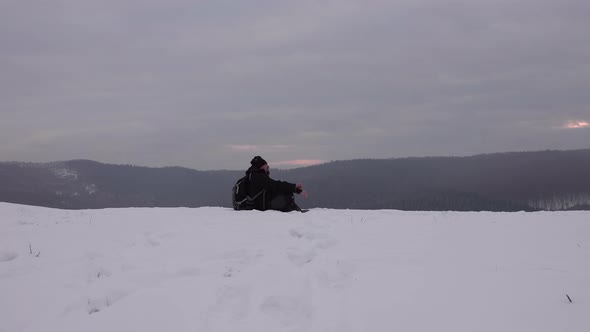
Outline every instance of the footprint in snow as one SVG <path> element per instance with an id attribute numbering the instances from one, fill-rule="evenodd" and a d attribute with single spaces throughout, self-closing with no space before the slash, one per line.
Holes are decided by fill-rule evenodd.
<path id="1" fill-rule="evenodd" d="M 88 279 L 89 282 L 95 281 L 95 280 L 109 277 L 113 274 L 112 273 L 109 269 L 102 267 L 98 267 L 93 269 L 89 272 Z"/>
<path id="2" fill-rule="evenodd" d="M 90 261 L 92 261 L 103 257 L 103 255 L 101 253 L 92 251 L 87 251 L 84 256 L 86 256 L 84 257 Z"/>
<path id="3" fill-rule="evenodd" d="M 225 272 L 223 274 L 224 277 L 229 278 L 233 277 L 234 276 L 238 273 L 240 272 L 240 270 L 230 266 L 225 268 Z"/>
<path id="4" fill-rule="evenodd" d="M 157 247 L 161 245 L 161 243 L 156 236 L 155 238 L 151 232 L 143 232 L 144 240 L 145 245 L 151 247 Z"/>
<path id="5" fill-rule="evenodd" d="M 219 289 L 216 302 L 210 307 L 210 312 L 209 319 L 227 321 L 238 321 L 246 317 L 249 311 L 251 299 L 251 288 L 247 285 L 237 285 L 233 286 L 225 286 Z"/>
<path id="6" fill-rule="evenodd" d="M 316 258 L 317 254 L 314 250 L 303 250 L 295 248 L 289 248 L 287 251 L 287 256 L 289 260 L 290 261 L 297 266 L 302 266 L 306 264 L 310 263 Z"/>
<path id="7" fill-rule="evenodd" d="M 305 235 L 303 231 L 298 229 L 292 229 L 289 231 L 289 235 L 295 238 L 299 239 L 304 237 Z"/>
<path id="8" fill-rule="evenodd" d="M 131 243 L 131 247 L 136 247 L 139 245 L 147 247 L 157 247 L 161 245 L 161 242 L 150 234 L 151 233 L 144 233 L 143 235 L 139 236 L 136 240 Z"/>
<path id="9" fill-rule="evenodd" d="M 315 248 L 322 249 L 327 249 L 336 245 L 338 241 L 330 237 L 323 234 L 311 232 L 303 229 L 294 228 L 294 229 L 289 230 L 289 235 L 296 239 L 303 239 L 314 245 Z"/>
<path id="10" fill-rule="evenodd" d="M 160 243 L 159 241 L 152 238 L 148 238 L 146 241 L 148 246 L 155 247 L 157 247 L 161 245 L 161 241 Z"/>
<path id="11" fill-rule="evenodd" d="M 337 289 L 342 288 L 346 285 L 346 283 L 356 279 L 355 275 L 356 269 L 356 265 L 350 261 L 342 260 L 337 260 L 337 261 L 330 263 L 323 264 L 321 269 L 316 272 L 316 277 L 319 284 L 324 287 L 335 288 Z"/>
<path id="12" fill-rule="evenodd" d="M 16 252 L 8 251 L 0 251 L 0 262 L 7 262 L 11 261 L 15 259 L 19 256 Z"/>
<path id="13" fill-rule="evenodd" d="M 222 276 L 228 278 L 235 276 L 241 272 L 252 267 L 253 265 L 257 264 L 264 255 L 261 251 L 230 251 L 215 256 L 211 258 L 211 261 L 214 262 L 222 263 L 224 267 L 223 269 Z"/>
<path id="14" fill-rule="evenodd" d="M 102 296 L 87 298 L 86 310 L 90 315 L 95 314 L 101 311 L 119 301 L 128 295 L 128 293 L 123 291 L 109 291 L 106 295 Z"/>
<path id="15" fill-rule="evenodd" d="M 264 300 L 260 306 L 261 311 L 275 320 L 279 321 L 282 326 L 289 327 L 298 328 L 305 330 L 310 327 L 314 315 L 314 311 L 311 305 L 300 300 L 300 299 L 288 296 L 270 296 Z"/>

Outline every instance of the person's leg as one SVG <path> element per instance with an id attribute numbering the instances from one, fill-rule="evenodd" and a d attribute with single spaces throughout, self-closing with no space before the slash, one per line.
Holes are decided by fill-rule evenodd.
<path id="1" fill-rule="evenodd" d="M 281 211 L 286 207 L 287 203 L 285 196 L 282 195 L 278 195 L 271 200 L 269 204 L 269 209 L 272 210 L 276 210 Z"/>
<path id="2" fill-rule="evenodd" d="M 301 212 L 301 210 L 297 205 L 294 200 L 294 196 L 283 195 L 279 195 L 277 196 L 271 200 L 270 205 L 270 209 L 272 210 L 276 210 L 284 212 L 288 212 L 296 210 Z"/>

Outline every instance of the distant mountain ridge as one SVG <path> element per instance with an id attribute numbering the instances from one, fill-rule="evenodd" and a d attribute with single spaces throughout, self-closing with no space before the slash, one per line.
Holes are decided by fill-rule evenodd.
<path id="1" fill-rule="evenodd" d="M 466 157 L 420 157 L 392 159 L 373 159 L 336 161 L 325 164 L 289 170 L 271 170 L 271 178 L 304 183 L 310 194 L 309 200 L 298 199 L 301 205 L 308 208 L 316 207 L 362 209 L 440 210 L 473 211 L 516 211 L 590 209 L 590 149 L 583 150 L 522 152 L 487 154 Z M 7 202 L 70 209 L 121 207 L 170 207 L 231 206 L 230 189 L 244 171 L 200 171 L 179 167 L 154 168 L 128 165 L 115 165 L 86 160 L 72 160 L 62 162 L 40 163 L 0 162 L 0 201 Z"/>

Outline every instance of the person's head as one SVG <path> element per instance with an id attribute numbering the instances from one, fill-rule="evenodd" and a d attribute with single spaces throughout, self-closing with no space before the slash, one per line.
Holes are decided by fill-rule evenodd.
<path id="1" fill-rule="evenodd" d="M 267 164 L 264 165 L 260 168 L 262 169 L 268 174 L 270 174 L 269 165 Z"/>
<path id="2" fill-rule="evenodd" d="M 255 156 L 250 162 L 253 167 L 257 168 L 262 169 L 267 173 L 269 173 L 269 167 L 267 163 L 263 158 L 259 156 Z"/>

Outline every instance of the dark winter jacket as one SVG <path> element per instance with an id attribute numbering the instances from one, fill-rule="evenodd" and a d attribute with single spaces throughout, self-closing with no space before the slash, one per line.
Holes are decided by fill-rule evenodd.
<path id="1" fill-rule="evenodd" d="M 253 197 L 259 194 L 256 198 L 255 202 L 256 204 L 255 208 L 258 210 L 267 210 L 270 206 L 270 201 L 279 195 L 284 195 L 291 196 L 295 193 L 299 193 L 300 191 L 295 184 L 283 181 L 272 180 L 267 173 L 262 169 L 251 166 L 246 172 L 248 179 L 247 191 L 249 196 Z"/>

